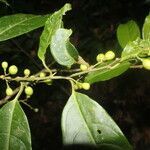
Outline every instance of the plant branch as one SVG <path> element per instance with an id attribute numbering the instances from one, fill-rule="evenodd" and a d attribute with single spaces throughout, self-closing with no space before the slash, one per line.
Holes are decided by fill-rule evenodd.
<path id="1" fill-rule="evenodd" d="M 5 103 L 16 94 L 18 93 L 19 89 L 19 87 L 14 90 L 12 95 L 11 96 L 7 96 L 4 98 L 0 100 L 0 105 L 4 104 Z"/>
<path id="2" fill-rule="evenodd" d="M 14 100 L 18 100 L 22 93 L 24 89 L 24 83 L 21 82 L 19 90 L 15 98 L 14 99 Z"/>

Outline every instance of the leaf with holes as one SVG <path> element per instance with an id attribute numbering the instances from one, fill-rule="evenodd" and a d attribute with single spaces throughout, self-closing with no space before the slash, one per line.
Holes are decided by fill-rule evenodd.
<path id="1" fill-rule="evenodd" d="M 131 42 L 135 40 L 139 37 L 140 37 L 140 31 L 138 26 L 135 21 L 131 20 L 124 24 L 120 24 L 117 29 L 117 38 L 119 42 L 119 43 L 123 49 L 127 44 L 129 42 Z"/>
<path id="2" fill-rule="evenodd" d="M 0 41 L 4 41 L 18 36 L 26 33 L 43 26 L 45 23 L 45 22 L 49 15 L 42 16 L 38 15 L 22 14 L 14 14 L 16 15 L 5 16 L 0 18 Z"/>
<path id="3" fill-rule="evenodd" d="M 23 111 L 18 101 L 16 100 L 12 100 L 3 106 L 0 110 L 0 146 L 0 150 L 21 150 L 19 149 L 26 150 L 31 150 L 31 138 L 30 131 L 28 123 L 26 116 Z"/>
<path id="4" fill-rule="evenodd" d="M 66 12 L 70 10 L 71 10 L 71 5 L 69 4 L 65 4 L 61 9 L 50 16 L 47 20 L 45 24 L 45 25 L 44 29 L 40 38 L 40 42 L 38 52 L 38 56 L 41 60 L 43 63 L 45 60 L 45 56 L 46 50 L 50 44 L 51 43 L 51 39 L 53 35 L 56 31 L 57 29 L 61 28 L 62 24 L 63 24 L 62 20 L 63 14 L 64 16 Z"/>
<path id="5" fill-rule="evenodd" d="M 65 145 L 76 144 L 84 144 L 88 145 L 97 146 L 100 148 L 110 150 L 114 149 L 115 150 L 130 150 L 132 149 L 129 143 L 126 138 L 123 134 L 122 132 L 116 124 L 102 107 L 97 103 L 87 96 L 83 94 L 77 92 L 73 92 L 66 105 L 63 111 L 62 116 L 62 124 L 63 142 Z"/>
<path id="6" fill-rule="evenodd" d="M 72 30 L 65 29 L 59 28 L 61 29 L 58 29 L 52 37 L 51 44 L 50 46 L 51 52 L 55 60 L 61 65 L 70 67 L 71 65 L 75 63 L 77 58 L 78 58 L 78 53 L 74 46 L 69 42 L 69 38 L 72 33 Z"/>

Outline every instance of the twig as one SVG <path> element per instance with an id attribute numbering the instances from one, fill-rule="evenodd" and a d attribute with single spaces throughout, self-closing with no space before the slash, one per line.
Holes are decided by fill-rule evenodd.
<path id="1" fill-rule="evenodd" d="M 130 66 L 130 68 L 134 68 L 137 69 L 135 68 L 142 69 L 143 67 L 143 65 L 136 65 L 134 66 Z"/>
<path id="2" fill-rule="evenodd" d="M 0 105 L 4 104 L 5 103 L 11 98 L 18 93 L 19 89 L 19 87 L 14 90 L 12 95 L 11 96 L 7 96 L 4 98 L 0 100 Z"/>

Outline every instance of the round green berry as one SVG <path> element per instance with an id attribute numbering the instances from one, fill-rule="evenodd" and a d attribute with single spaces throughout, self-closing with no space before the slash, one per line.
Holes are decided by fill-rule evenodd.
<path id="1" fill-rule="evenodd" d="M 25 69 L 24 71 L 24 75 L 27 76 L 31 75 L 30 74 L 30 70 L 29 69 Z"/>
<path id="2" fill-rule="evenodd" d="M 51 79 L 48 79 L 44 80 L 44 84 L 45 83 L 48 85 L 52 85 L 52 80 Z"/>
<path id="3" fill-rule="evenodd" d="M 13 91 L 9 86 L 6 90 L 6 94 L 7 96 L 11 96 L 13 93 Z"/>
<path id="4" fill-rule="evenodd" d="M 3 69 L 7 69 L 8 66 L 8 62 L 4 61 L 4 63 L 3 61 L 1 65 Z"/>
<path id="5" fill-rule="evenodd" d="M 82 83 L 78 82 L 76 83 L 77 89 L 82 89 Z"/>
<path id="6" fill-rule="evenodd" d="M 13 65 L 9 67 L 9 74 L 14 75 L 18 72 L 18 70 L 17 66 Z"/>
<path id="7" fill-rule="evenodd" d="M 43 78 L 47 75 L 43 72 L 41 72 L 39 76 L 42 78 Z"/>
<path id="8" fill-rule="evenodd" d="M 29 86 L 28 85 L 25 89 L 25 93 L 27 96 L 31 96 L 33 93 L 33 88 Z"/>
<path id="9" fill-rule="evenodd" d="M 144 68 L 148 70 L 150 70 L 150 59 L 143 59 L 142 62 Z"/>
<path id="10" fill-rule="evenodd" d="M 105 55 L 103 53 L 99 53 L 101 54 L 98 54 L 96 58 L 97 62 L 102 62 L 104 59 Z"/>
<path id="11" fill-rule="evenodd" d="M 107 53 L 106 51 L 105 58 L 103 59 L 107 60 L 111 60 L 115 58 L 115 53 L 112 51 L 108 51 Z"/>
<path id="12" fill-rule="evenodd" d="M 88 69 L 87 65 L 83 64 L 82 65 L 81 63 L 80 68 L 82 71 L 86 71 Z"/>
<path id="13" fill-rule="evenodd" d="M 37 112 L 40 110 L 37 108 L 35 108 L 34 111 Z"/>
<path id="14" fill-rule="evenodd" d="M 82 88 L 86 90 L 89 90 L 90 88 L 90 84 L 88 83 L 82 83 Z"/>

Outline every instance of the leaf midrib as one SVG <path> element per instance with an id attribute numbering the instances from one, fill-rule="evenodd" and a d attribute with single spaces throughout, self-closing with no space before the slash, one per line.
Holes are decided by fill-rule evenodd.
<path id="1" fill-rule="evenodd" d="M 94 71 L 90 76 L 90 73 L 88 78 L 88 75 L 86 81 L 92 83 L 94 83 L 95 81 L 96 78 L 96 82 L 100 81 L 105 81 L 103 79 L 99 80 L 97 80 L 97 77 L 101 76 L 100 77 L 104 74 L 105 74 L 110 71 L 114 71 L 121 68 L 121 69 L 124 68 L 124 70 L 120 72 L 123 73 L 127 70 L 127 67 L 128 69 L 130 65 L 126 63 L 122 64 L 124 63 L 120 64 L 122 66 L 117 66 L 114 68 L 112 68 L 105 70 L 100 71 L 102 72 L 98 71 L 97 70 L 97 74 L 95 73 L 94 75 Z M 113 78 L 118 76 L 119 75 L 115 75 L 114 77 L 113 75 Z M 91 79 L 95 80 L 94 81 L 94 82 L 91 82 Z"/>
<path id="2" fill-rule="evenodd" d="M 85 125 L 85 127 L 86 127 L 90 137 L 91 137 L 91 139 L 96 146 L 96 142 L 90 130 L 89 126 L 88 126 L 83 114 L 83 112 L 82 112 L 78 102 L 75 95 L 76 94 L 74 91 L 72 94 L 74 98 L 72 99 L 74 99 L 78 109 L 81 117 Z M 77 94 L 78 94 L 79 93 L 77 93 Z"/>
<path id="3" fill-rule="evenodd" d="M 28 19 L 28 18 L 17 23 L 7 28 L 1 32 L 0 33 L 1 36 L 4 32 L 6 32 L 12 28 L 28 20 L 30 20 L 34 18 L 38 17 L 40 16 L 34 16 L 32 17 Z"/>
<path id="4" fill-rule="evenodd" d="M 7 150 L 11 149 L 10 148 L 10 139 L 11 131 L 12 127 L 11 129 L 12 125 L 12 121 L 13 117 L 14 112 L 13 114 L 16 104 L 16 101 L 18 100 L 14 100 L 13 104 L 14 102 L 13 106 L 10 118 L 10 122 L 9 126 L 8 130 L 9 128 L 8 133 L 8 142 L 6 146 L 8 145 Z"/>
<path id="5" fill-rule="evenodd" d="M 48 46 L 49 44 L 50 46 L 51 37 L 52 39 L 52 34 L 55 30 L 52 29 L 54 28 L 50 28 L 50 31 L 48 26 L 50 25 L 48 24 L 47 23 L 48 21 L 49 23 L 50 17 L 47 21 L 44 29 L 45 32 L 43 32 L 40 38 L 40 44 L 38 52 L 38 56 L 39 56 L 41 60 L 44 60 L 44 55 L 46 50 Z M 46 42 L 45 41 L 43 43 L 43 40 L 42 40 L 44 36 L 45 38 L 45 33 L 48 31 L 49 32 L 48 35 Z M 60 25 L 62 18 L 60 18 L 55 22 L 55 26 L 58 26 L 59 23 Z M 44 46 L 43 46 L 42 42 L 43 44 L 45 42 Z M 54 16 L 49 16 L 52 17 Z M 59 15 L 58 17 L 60 17 Z"/>

